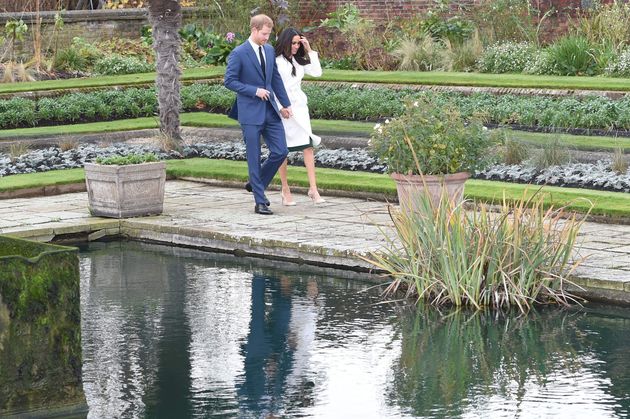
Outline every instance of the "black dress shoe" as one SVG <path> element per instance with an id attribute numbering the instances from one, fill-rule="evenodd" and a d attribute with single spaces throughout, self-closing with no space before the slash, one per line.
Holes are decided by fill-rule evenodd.
<path id="1" fill-rule="evenodd" d="M 263 215 L 270 215 L 274 213 L 269 209 L 267 205 L 263 204 L 256 204 L 255 207 L 255 213 Z"/>
<path id="2" fill-rule="evenodd" d="M 248 181 L 245 185 L 245 189 L 249 192 L 251 193 L 252 191 L 252 187 L 250 183 Z M 270 206 L 270 202 L 266 196 L 264 196 L 265 201 L 265 205 Z"/>

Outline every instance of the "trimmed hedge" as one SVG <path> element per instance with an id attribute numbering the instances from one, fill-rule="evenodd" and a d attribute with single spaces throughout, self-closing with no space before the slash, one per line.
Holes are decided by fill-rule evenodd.
<path id="1" fill-rule="evenodd" d="M 438 102 L 451 101 L 459 107 L 464 117 L 480 117 L 488 123 L 504 125 L 513 124 L 532 127 L 553 128 L 570 128 L 630 130 L 630 95 L 616 100 L 600 96 L 572 97 L 561 97 L 498 95 L 480 93 L 469 95 L 451 92 L 421 92 L 410 89 L 395 90 L 386 87 L 368 88 L 341 86 L 306 85 L 304 89 L 308 97 L 312 116 L 317 119 L 358 120 L 375 121 L 398 115 L 402 112 L 405 100 L 413 100 L 423 96 L 430 96 Z M 88 93 L 76 93 L 36 100 L 21 98 L 0 101 L 0 129 L 7 129 L 41 125 L 62 124 L 152 116 L 158 113 L 155 88 L 130 88 L 122 90 L 99 91 Z M 183 111 L 205 110 L 218 113 L 227 113 L 234 100 L 234 93 L 218 84 L 203 84 L 199 83 L 183 87 L 181 91 Z"/>

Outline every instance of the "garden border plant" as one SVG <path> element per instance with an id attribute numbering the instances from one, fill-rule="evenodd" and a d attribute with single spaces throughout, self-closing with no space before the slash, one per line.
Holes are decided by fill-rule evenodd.
<path id="1" fill-rule="evenodd" d="M 504 200 L 497 214 L 485 205 L 476 204 L 476 211 L 467 211 L 463 205 L 453 203 L 443 192 L 441 200 L 436 206 L 427 194 L 419 196 L 413 210 L 389 208 L 389 212 L 395 228 L 394 237 L 383 231 L 386 243 L 382 251 L 372 253 L 365 260 L 383 270 L 392 281 L 383 294 L 393 297 L 401 289 L 407 297 L 439 306 L 448 305 L 470 307 L 479 310 L 486 308 L 503 309 L 518 308 L 523 314 L 537 304 L 558 303 L 567 305 L 578 300 L 564 291 L 565 284 L 571 284 L 568 278 L 579 262 L 570 260 L 582 221 L 577 221 L 575 214 L 565 217 L 565 208 L 545 209 L 542 196 L 524 196 L 515 203 Z"/>
<path id="2" fill-rule="evenodd" d="M 612 99 L 600 96 L 562 97 L 495 95 L 488 93 L 478 93 L 467 95 L 463 93 L 419 91 L 412 89 L 396 89 L 380 87 L 360 88 L 350 86 L 330 86 L 318 84 L 307 84 L 304 89 L 308 96 L 312 114 L 314 119 L 338 119 L 376 121 L 396 116 L 403 111 L 402 101 L 430 97 L 438 103 L 453 102 L 465 118 L 480 117 L 488 124 L 514 126 L 518 128 L 529 129 L 586 131 L 591 130 L 603 134 L 612 130 L 630 131 L 630 95 L 619 99 Z M 74 93 L 57 97 L 35 100 L 20 98 L 0 101 L 0 128 L 5 129 L 14 127 L 109 119 L 116 119 L 154 115 L 158 109 L 153 88 L 130 88 L 117 91 L 99 91 L 88 93 Z M 183 110 L 204 110 L 225 113 L 233 102 L 233 94 L 220 85 L 198 83 L 182 87 L 182 98 Z"/>

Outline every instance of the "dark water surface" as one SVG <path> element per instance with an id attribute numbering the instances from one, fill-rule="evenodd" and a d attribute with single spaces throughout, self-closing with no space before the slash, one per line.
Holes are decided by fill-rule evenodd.
<path id="1" fill-rule="evenodd" d="M 390 304 L 379 304 L 379 290 L 361 282 L 300 272 L 306 268 L 287 264 L 276 270 L 250 259 L 146 244 L 124 243 L 93 243 L 81 253 L 83 384 L 91 418 L 137 417 L 163 418 L 216 417 L 263 418 L 296 417 L 335 418 L 388 418 L 393 417 L 462 418 L 622 418 L 630 415 L 630 309 L 595 307 L 579 310 L 547 309 L 525 316 L 415 310 Z"/>

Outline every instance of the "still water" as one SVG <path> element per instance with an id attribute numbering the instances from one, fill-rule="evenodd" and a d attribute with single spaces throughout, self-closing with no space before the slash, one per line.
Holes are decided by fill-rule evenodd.
<path id="1" fill-rule="evenodd" d="M 630 310 L 597 307 L 575 310 L 546 309 L 526 316 L 443 312 L 411 309 L 399 304 L 379 304 L 379 290 L 357 281 L 307 272 L 304 266 L 266 262 L 147 244 L 119 242 L 91 244 L 81 252 L 81 322 L 83 361 L 83 386 L 91 418 L 136 417 L 162 418 L 217 417 L 260 418 L 299 417 L 328 418 L 387 418 L 410 417 L 443 418 L 622 418 L 630 415 Z"/>

